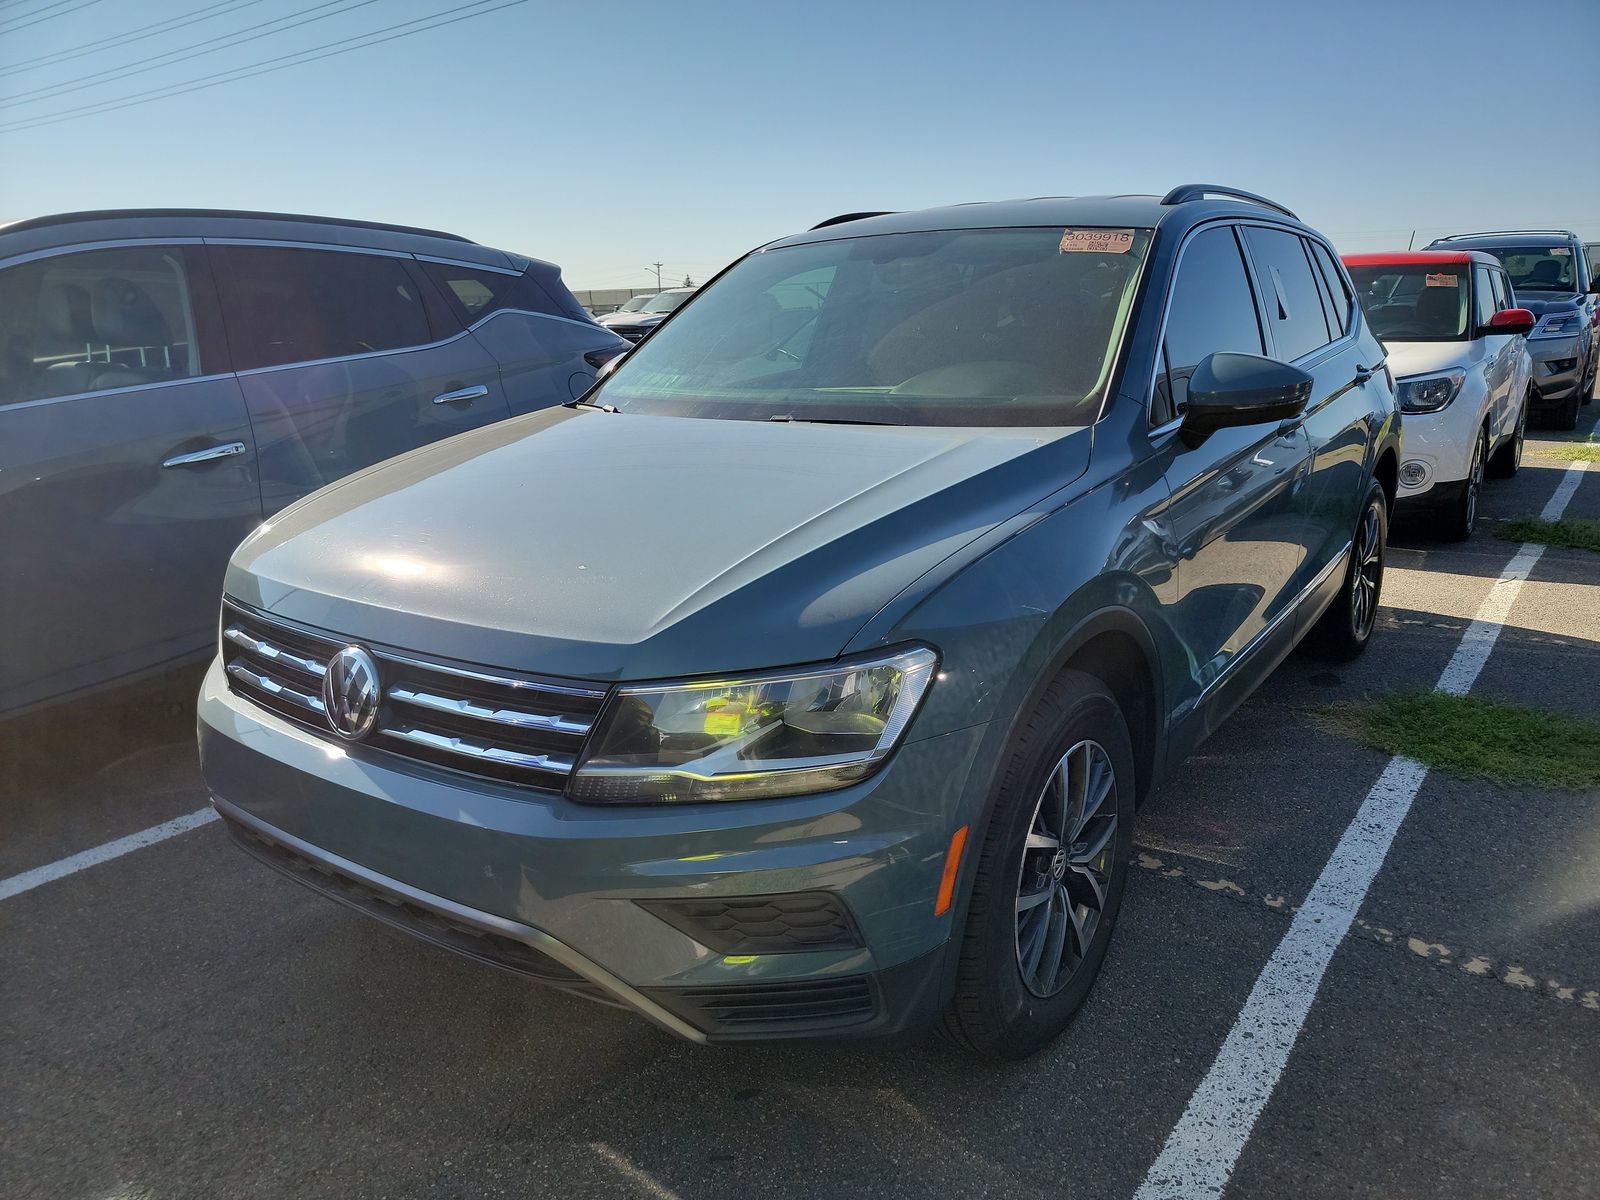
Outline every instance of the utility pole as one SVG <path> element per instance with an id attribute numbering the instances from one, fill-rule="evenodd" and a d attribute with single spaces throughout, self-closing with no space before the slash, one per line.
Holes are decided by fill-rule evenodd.
<path id="1" fill-rule="evenodd" d="M 1414 243 L 1417 230 L 1412 230 L 1410 240 L 1409 238 L 1407 248 L 1408 252 L 1412 250 Z"/>
<path id="2" fill-rule="evenodd" d="M 658 292 L 662 289 L 661 277 L 663 263 L 658 261 L 652 264 L 656 277 Z"/>

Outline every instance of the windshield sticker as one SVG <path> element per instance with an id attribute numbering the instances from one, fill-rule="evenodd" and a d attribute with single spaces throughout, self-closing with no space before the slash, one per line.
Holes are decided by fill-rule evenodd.
<path id="1" fill-rule="evenodd" d="M 1548 252 L 1555 256 L 1569 256 L 1571 252 L 1569 247 L 1562 246 L 1560 247 L 1551 247 Z"/>
<path id="2" fill-rule="evenodd" d="M 1094 228 L 1078 229 L 1066 228 L 1063 233 L 1059 247 L 1060 253 L 1126 254 L 1131 250 L 1135 230 Z"/>
<path id="3" fill-rule="evenodd" d="M 1454 274 L 1430 273 L 1425 275 L 1425 285 L 1429 287 L 1448 287 L 1453 288 L 1458 287 L 1458 276 Z"/>

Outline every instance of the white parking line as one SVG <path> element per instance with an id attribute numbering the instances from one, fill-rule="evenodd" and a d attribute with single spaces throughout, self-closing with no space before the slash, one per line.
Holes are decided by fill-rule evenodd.
<path id="1" fill-rule="evenodd" d="M 1388 763 L 1336 847 L 1288 931 L 1262 971 L 1211 1067 L 1136 1193 L 1135 1200 L 1183 1200 L 1220 1196 L 1282 1073 L 1334 953 L 1349 928 L 1428 772 L 1419 762 L 1398 755 Z M 1439 678 L 1437 690 L 1466 695 L 1483 667 L 1524 581 L 1544 551 L 1543 545 L 1524 544 L 1501 573 Z M 1587 464 L 1580 461 L 1570 466 L 1541 515 L 1545 520 L 1558 520 L 1576 490 Z"/>
<path id="2" fill-rule="evenodd" d="M 218 816 L 214 809 L 207 807 L 144 830 L 0 881 L 0 900 L 4 900 L 42 885 L 181 834 L 214 821 Z"/>

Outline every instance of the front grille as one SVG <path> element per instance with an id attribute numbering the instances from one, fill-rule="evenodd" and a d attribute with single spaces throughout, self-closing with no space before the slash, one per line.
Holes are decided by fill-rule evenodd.
<path id="1" fill-rule="evenodd" d="M 713 951 L 726 955 L 790 953 L 858 948 L 862 943 L 851 914 L 839 897 L 826 891 L 751 897 L 703 898 L 635 901 L 640 905 Z"/>
<path id="2" fill-rule="evenodd" d="M 637 343 L 648 331 L 646 327 L 614 325 L 610 327 L 611 331 L 631 342 Z"/>
<path id="3" fill-rule="evenodd" d="M 828 1029 L 862 1023 L 874 1016 L 875 1004 L 872 989 L 866 976 L 773 983 L 693 987 L 666 987 L 649 989 L 649 996 L 708 1033 L 757 1033 L 770 1035 Z"/>
<path id="4" fill-rule="evenodd" d="M 548 679 L 479 671 L 461 664 L 420 660 L 397 650 L 367 644 L 378 666 L 382 700 L 374 727 L 361 744 L 422 763 L 520 785 L 558 789 L 565 784 L 604 698 L 604 689 Z M 230 690 L 307 728 L 333 739 L 322 697 L 322 684 L 328 662 L 350 639 L 264 615 L 232 601 L 224 601 L 222 623 L 223 659 Z"/>

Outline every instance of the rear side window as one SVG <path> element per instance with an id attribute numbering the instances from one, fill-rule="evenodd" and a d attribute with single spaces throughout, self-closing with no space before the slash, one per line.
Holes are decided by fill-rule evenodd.
<path id="1" fill-rule="evenodd" d="M 45 257 L 0 271 L 0 406 L 39 399 L 181 380 L 228 368 L 215 341 L 215 304 L 197 298 L 191 279 L 205 280 L 196 249 L 182 246 L 142 246 L 93 250 Z"/>
<path id="2" fill-rule="evenodd" d="M 1263 353 L 1263 344 L 1255 302 L 1233 229 L 1219 226 L 1206 229 L 1195 235 L 1184 247 L 1168 309 L 1162 359 L 1152 402 L 1152 422 L 1158 426 L 1176 418 L 1186 407 L 1188 380 L 1202 359 L 1215 352 Z"/>
<path id="3" fill-rule="evenodd" d="M 1496 270 L 1491 270 L 1489 274 L 1494 293 L 1496 310 L 1501 311 L 1514 307 L 1508 282 L 1503 272 Z"/>
<path id="4" fill-rule="evenodd" d="M 508 309 L 558 315 L 542 289 L 524 274 L 511 274 L 454 264 L 423 261 L 420 266 L 445 294 L 461 319 L 469 325 L 496 311 Z"/>
<path id="5" fill-rule="evenodd" d="M 1474 286 L 1474 308 L 1476 325 L 1481 328 L 1489 323 L 1497 310 L 1497 306 L 1489 270 L 1482 266 L 1473 266 Z"/>
<path id="6" fill-rule="evenodd" d="M 418 288 L 401 259 L 385 255 L 275 247 L 214 246 L 212 252 L 237 369 L 241 370 L 365 354 L 425 344 L 433 339 Z"/>
<path id="7" fill-rule="evenodd" d="M 1320 292 L 1300 237 L 1286 231 L 1250 225 L 1244 232 L 1265 306 L 1276 357 L 1285 362 L 1295 360 L 1327 344 L 1331 339 Z"/>
<path id="8" fill-rule="evenodd" d="M 1326 288 L 1326 294 L 1331 304 L 1329 315 L 1331 337 L 1337 338 L 1348 332 L 1352 299 L 1344 278 L 1328 248 L 1315 240 L 1305 239 Z"/>

